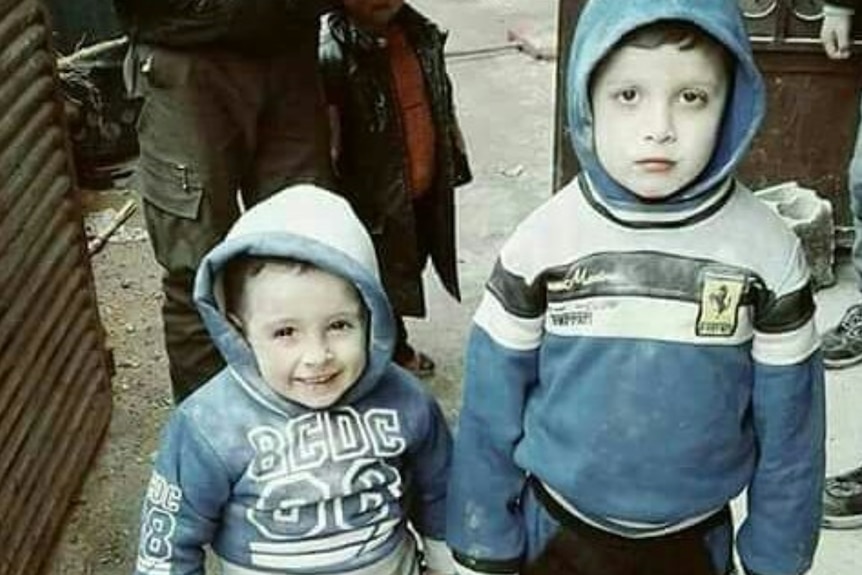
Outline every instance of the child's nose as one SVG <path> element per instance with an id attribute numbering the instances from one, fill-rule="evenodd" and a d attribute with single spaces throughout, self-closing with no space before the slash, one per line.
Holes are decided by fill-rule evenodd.
<path id="1" fill-rule="evenodd" d="M 307 341 L 303 351 L 303 362 L 307 365 L 320 365 L 332 359 L 333 355 L 328 343 L 325 338 L 318 337 L 311 338 Z"/>
<path id="2" fill-rule="evenodd" d="M 676 141 L 676 136 L 673 119 L 672 112 L 669 106 L 662 104 L 658 104 L 649 109 L 649 117 L 646 123 L 646 128 L 645 139 L 649 142 L 660 144 L 666 144 Z"/>

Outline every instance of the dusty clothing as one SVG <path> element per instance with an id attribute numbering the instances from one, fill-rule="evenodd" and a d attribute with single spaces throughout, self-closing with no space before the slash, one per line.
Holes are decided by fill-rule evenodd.
<path id="1" fill-rule="evenodd" d="M 441 411 L 430 393 L 410 374 L 391 363 L 395 326 L 377 274 L 374 249 L 368 235 L 343 198 L 303 184 L 277 193 L 244 213 L 226 236 L 203 260 L 196 280 L 195 299 L 209 331 L 228 365 L 175 409 L 164 429 L 142 512 L 136 575 L 176 575 L 203 572 L 205 546 L 211 545 L 226 574 L 257 575 L 289 573 L 299 575 L 418 575 L 418 557 L 407 526 L 408 520 L 422 537 L 430 566 L 450 573 L 452 564 L 442 540 L 451 438 Z M 368 313 L 368 340 L 365 368 L 339 398 L 326 408 L 311 408 L 280 395 L 265 381 L 248 341 L 226 315 L 223 274 L 230 261 L 248 255 L 302 260 L 347 280 L 354 286 Z"/>
<path id="2" fill-rule="evenodd" d="M 337 109 L 341 131 L 340 153 L 337 163 L 338 189 L 350 202 L 370 231 L 378 253 L 384 285 L 397 315 L 424 316 L 425 310 L 421 274 L 429 255 L 444 286 L 456 298 L 460 297 L 457 274 L 454 187 L 471 180 L 464 151 L 456 146 L 457 128 L 451 85 L 446 73 L 443 53 L 445 36 L 437 27 L 406 4 L 393 21 L 417 56 L 434 131 L 433 168 L 430 187 L 415 205 L 411 193 L 411 166 L 399 99 L 398 84 L 394 82 L 390 46 L 385 36 L 375 36 L 353 25 L 341 11 L 332 12 L 324 18 L 320 55 L 328 102 Z"/>
<path id="3" fill-rule="evenodd" d="M 237 192 L 248 207 L 289 183 L 310 181 L 329 186 L 328 135 L 317 68 L 318 22 L 308 8 L 291 13 L 283 0 L 252 1 L 224 0 L 204 3 L 116 0 L 118 11 L 132 39 L 125 70 L 128 89 L 144 98 L 138 128 L 140 154 L 135 187 L 144 199 L 144 212 L 155 255 L 165 272 L 163 316 L 174 398 L 181 400 L 223 365 L 201 322 L 191 298 L 193 275 L 202 256 L 223 236 L 238 215 Z M 302 2 L 319 10 L 327 6 L 326 2 Z"/>
<path id="4" fill-rule="evenodd" d="M 523 503 L 527 477 L 540 484 L 569 516 L 615 537 L 659 541 L 703 522 L 747 488 L 747 516 L 739 528 L 736 548 L 746 573 L 799 575 L 810 569 L 818 540 L 825 461 L 824 374 L 809 274 L 799 240 L 783 221 L 733 176 L 765 113 L 765 93 L 736 0 L 591 0 L 580 14 L 570 54 L 566 91 L 571 142 L 583 171 L 518 225 L 503 247 L 475 315 L 466 353 L 463 396 L 450 478 L 447 539 L 464 573 L 517 573 L 539 557 L 560 530 L 559 522 L 539 521 Z M 676 19 L 692 24 L 722 44 L 734 62 L 709 161 L 699 174 L 662 200 L 644 198 L 614 179 L 597 154 L 597 124 L 589 86 L 594 73 L 626 35 L 651 23 Z M 708 541 L 713 571 L 723 573 L 727 562 L 726 542 Z M 663 552 L 633 573 L 668 574 Z M 640 92 L 640 77 L 620 90 Z M 578 548 L 568 545 L 570 559 L 577 561 Z M 632 121 L 633 138 L 645 138 Z M 587 574 L 618 572 L 610 567 Z"/>

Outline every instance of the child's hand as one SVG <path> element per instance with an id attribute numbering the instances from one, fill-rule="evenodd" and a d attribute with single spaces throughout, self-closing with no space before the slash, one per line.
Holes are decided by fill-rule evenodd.
<path id="1" fill-rule="evenodd" d="M 826 53 L 830 59 L 845 59 L 850 56 L 851 40 L 852 15 L 843 13 L 825 13 L 820 33 L 820 39 Z"/>

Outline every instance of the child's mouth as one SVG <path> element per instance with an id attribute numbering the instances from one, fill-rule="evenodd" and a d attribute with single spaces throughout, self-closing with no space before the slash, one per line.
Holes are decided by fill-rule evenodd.
<path id="1" fill-rule="evenodd" d="M 298 382 L 304 385 L 312 386 L 316 386 L 323 385 L 330 383 L 337 375 L 335 372 L 330 374 L 326 374 L 315 376 L 305 377 L 299 378 L 295 378 Z"/>
<path id="2" fill-rule="evenodd" d="M 675 166 L 675 162 L 664 158 L 646 158 L 648 159 L 638 160 L 636 163 L 640 168 L 649 173 L 662 173 L 670 171 Z"/>

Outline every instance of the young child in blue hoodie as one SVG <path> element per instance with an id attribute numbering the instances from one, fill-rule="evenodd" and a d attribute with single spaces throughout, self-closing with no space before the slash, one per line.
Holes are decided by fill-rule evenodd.
<path id="1" fill-rule="evenodd" d="M 711 575 L 733 573 L 733 529 L 728 503 L 747 489 L 747 512 L 735 545 L 747 574 L 798 575 L 809 569 L 817 543 L 824 467 L 823 371 L 808 272 L 798 238 L 733 175 L 764 114 L 764 90 L 735 0 L 590 0 L 581 12 L 568 67 L 567 103 L 572 142 L 583 171 L 574 180 L 521 223 L 503 247 L 475 317 L 467 349 L 463 403 L 456 437 L 448 500 L 447 536 L 460 573 L 603 575 Z"/>
<path id="2" fill-rule="evenodd" d="M 205 256 L 196 278 L 195 301 L 228 366 L 176 408 L 165 428 L 144 503 L 136 575 L 174 575 L 204 572 L 204 546 L 211 546 L 225 575 L 302 574 L 419 575 L 421 567 L 412 531 L 420 534 L 429 573 L 453 573 L 451 558 L 443 539 L 446 484 L 452 441 L 439 407 L 414 376 L 391 363 L 396 328 L 380 281 L 372 241 L 344 199 L 309 185 L 289 188 L 254 206 L 240 217 L 223 241 Z"/>

